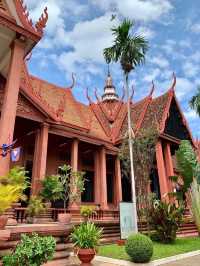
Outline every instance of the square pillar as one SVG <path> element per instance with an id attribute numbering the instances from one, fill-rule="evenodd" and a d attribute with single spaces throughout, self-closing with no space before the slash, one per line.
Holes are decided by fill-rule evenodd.
<path id="1" fill-rule="evenodd" d="M 73 171 L 78 171 L 78 157 L 79 157 L 78 155 L 79 141 L 78 139 L 74 139 L 72 142 L 71 147 L 71 166 Z M 75 211 L 79 210 L 80 204 L 80 202 L 69 202 L 69 210 Z M 76 193 L 77 192 L 77 188 L 74 188 L 74 192 Z M 73 178 L 72 175 L 71 178 Z M 81 199 L 80 200 L 81 202 Z"/>
<path id="2" fill-rule="evenodd" d="M 71 166 L 73 170 L 74 171 L 78 171 L 78 149 L 79 143 L 78 139 L 74 139 L 71 145 Z"/>
<path id="3" fill-rule="evenodd" d="M 49 126 L 47 124 L 43 124 L 39 130 L 37 131 L 35 139 L 34 161 L 33 164 L 32 183 L 32 195 L 34 195 L 38 193 L 40 189 L 41 184 L 41 180 L 44 179 L 44 178 L 46 174 L 46 163 L 47 159 L 48 139 L 48 130 Z"/>
<path id="4" fill-rule="evenodd" d="M 104 147 L 101 147 L 100 152 L 100 176 L 101 174 L 100 181 L 100 189 L 99 187 L 100 193 L 100 199 L 101 209 L 105 210 L 108 209 L 107 198 L 107 180 L 106 163 L 106 151 Z"/>
<path id="5" fill-rule="evenodd" d="M 161 195 L 161 199 L 164 200 L 168 201 L 168 185 L 166 173 L 164 160 L 163 156 L 162 143 L 159 139 L 156 145 L 156 154 L 157 166 L 159 178 L 160 190 Z"/>
<path id="6" fill-rule="evenodd" d="M 168 185 L 168 189 L 170 192 L 174 192 L 173 191 L 172 181 L 169 178 L 169 176 L 173 176 L 175 175 L 174 172 L 173 163 L 171 154 L 170 143 L 167 143 L 164 147 L 164 154 L 166 169 L 167 177 Z"/>
<path id="7" fill-rule="evenodd" d="M 21 69 L 23 62 L 24 54 L 25 40 L 16 39 L 11 46 L 11 56 L 9 70 L 6 83 L 3 102 L 1 111 L 0 128 L 0 147 L 3 144 L 8 144 L 12 143 L 13 139 L 14 130 L 16 115 L 18 97 L 20 84 L 21 74 Z M 10 153 L 5 157 L 0 156 L 0 176 L 7 174 L 9 170 L 10 164 Z"/>
<path id="8" fill-rule="evenodd" d="M 114 186 L 114 197 L 115 197 L 114 201 L 116 206 L 118 207 L 120 202 L 122 201 L 122 192 L 121 175 L 121 171 L 120 160 L 117 155 L 115 159 L 115 178 L 114 183 L 115 181 Z"/>
<path id="9" fill-rule="evenodd" d="M 94 176 L 94 196 L 95 204 L 100 204 L 101 199 L 100 198 L 101 193 L 100 192 L 100 184 L 101 186 L 100 180 L 101 176 L 100 167 L 100 157 L 99 150 L 96 150 L 94 156 L 94 171 L 95 169 Z"/>

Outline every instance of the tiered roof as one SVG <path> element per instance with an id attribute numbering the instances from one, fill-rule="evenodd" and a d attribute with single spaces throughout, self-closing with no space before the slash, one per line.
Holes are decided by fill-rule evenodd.
<path id="1" fill-rule="evenodd" d="M 62 88 L 43 80 L 37 78 L 28 74 L 25 65 L 24 67 L 22 77 L 23 91 L 31 95 L 33 101 L 37 100 L 39 106 L 46 112 L 53 123 L 62 125 L 68 127 L 75 128 L 86 133 L 90 136 L 115 144 L 121 140 L 126 132 L 127 128 L 127 106 L 123 95 L 121 99 L 113 99 L 103 100 L 96 95 L 97 101 L 94 103 L 88 95 L 89 105 L 82 104 L 74 98 L 72 88 Z M 164 133 L 165 124 L 168 116 L 172 99 L 174 99 L 179 107 L 175 94 L 174 89 L 176 81 L 174 76 L 174 81 L 172 87 L 164 94 L 153 99 L 154 84 L 148 96 L 137 102 L 131 102 L 131 109 L 132 127 L 135 135 L 138 133 L 140 129 L 144 129 L 150 127 L 155 124 L 159 130 L 160 134 Z M 180 109 L 180 111 L 185 124 L 185 119 Z M 23 81 L 25 77 L 26 82 Z M 186 124 L 189 133 L 189 129 Z"/>

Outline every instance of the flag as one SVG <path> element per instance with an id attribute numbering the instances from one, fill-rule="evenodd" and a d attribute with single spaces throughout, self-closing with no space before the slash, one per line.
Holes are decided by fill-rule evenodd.
<path id="1" fill-rule="evenodd" d="M 21 148 L 19 147 L 16 148 L 11 150 L 11 158 L 12 162 L 16 162 L 19 161 L 21 150 Z"/>

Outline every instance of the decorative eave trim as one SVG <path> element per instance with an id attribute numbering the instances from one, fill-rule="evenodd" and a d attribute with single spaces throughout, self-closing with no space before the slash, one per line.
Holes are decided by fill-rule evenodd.
<path id="1" fill-rule="evenodd" d="M 92 110 L 100 124 L 104 131 L 107 137 L 111 138 L 110 131 L 110 129 L 106 127 L 104 123 L 101 118 L 101 115 L 100 117 L 98 110 L 97 112 L 96 108 L 99 108 L 97 104 L 91 103 L 90 106 Z"/>
<path id="2" fill-rule="evenodd" d="M 5 14 L 1 12 L 0 13 L 0 25 L 4 26 L 28 38 L 37 43 L 41 38 L 38 34 L 31 32 L 28 30 L 16 24 L 15 20 L 13 19 L 12 19 Z M 34 48 L 34 45 L 33 46 Z"/>

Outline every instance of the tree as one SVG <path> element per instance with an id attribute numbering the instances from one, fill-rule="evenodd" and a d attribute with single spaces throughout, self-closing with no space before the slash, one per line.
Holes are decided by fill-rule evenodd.
<path id="1" fill-rule="evenodd" d="M 183 193 L 186 193 L 190 187 L 190 186 L 193 181 L 194 176 L 196 178 L 199 183 L 200 181 L 200 165 L 197 159 L 197 156 L 191 144 L 188 140 L 182 140 L 178 150 L 177 149 L 176 154 L 177 166 L 178 170 L 182 177 L 184 182 L 182 189 Z"/>
<path id="2" fill-rule="evenodd" d="M 191 108 L 196 111 L 196 112 L 200 117 L 200 87 L 198 87 L 198 91 L 197 91 L 196 95 L 193 96 L 189 103 Z"/>
<path id="3" fill-rule="evenodd" d="M 128 122 L 128 137 L 130 157 L 131 167 L 132 194 L 132 196 L 134 207 L 134 215 L 136 230 L 137 232 L 137 216 L 136 205 L 135 184 L 133 162 L 132 134 L 131 119 L 130 102 L 128 82 L 130 72 L 137 66 L 145 62 L 145 55 L 148 48 L 148 43 L 143 36 L 137 35 L 130 35 L 131 30 L 134 25 L 134 23 L 126 18 L 119 26 L 111 29 L 114 36 L 115 37 L 113 46 L 104 49 L 104 57 L 107 63 L 120 61 L 121 66 L 124 73 L 125 84 L 127 100 Z"/>
<path id="4" fill-rule="evenodd" d="M 143 217 L 147 222 L 147 227 L 149 231 L 150 229 L 148 222 L 148 218 L 149 214 L 150 206 L 154 197 L 154 195 L 148 191 L 149 186 L 150 182 L 150 176 L 151 170 L 153 166 L 155 158 L 155 148 L 158 137 L 158 133 L 157 128 L 153 126 L 147 129 L 142 129 L 139 133 L 134 139 L 133 144 L 133 150 L 134 166 L 135 178 L 138 212 L 137 212 L 139 220 L 142 221 Z M 119 158 L 121 158 L 123 175 L 127 178 L 131 177 L 130 176 L 130 162 L 128 142 L 125 138 L 120 148 Z"/>

